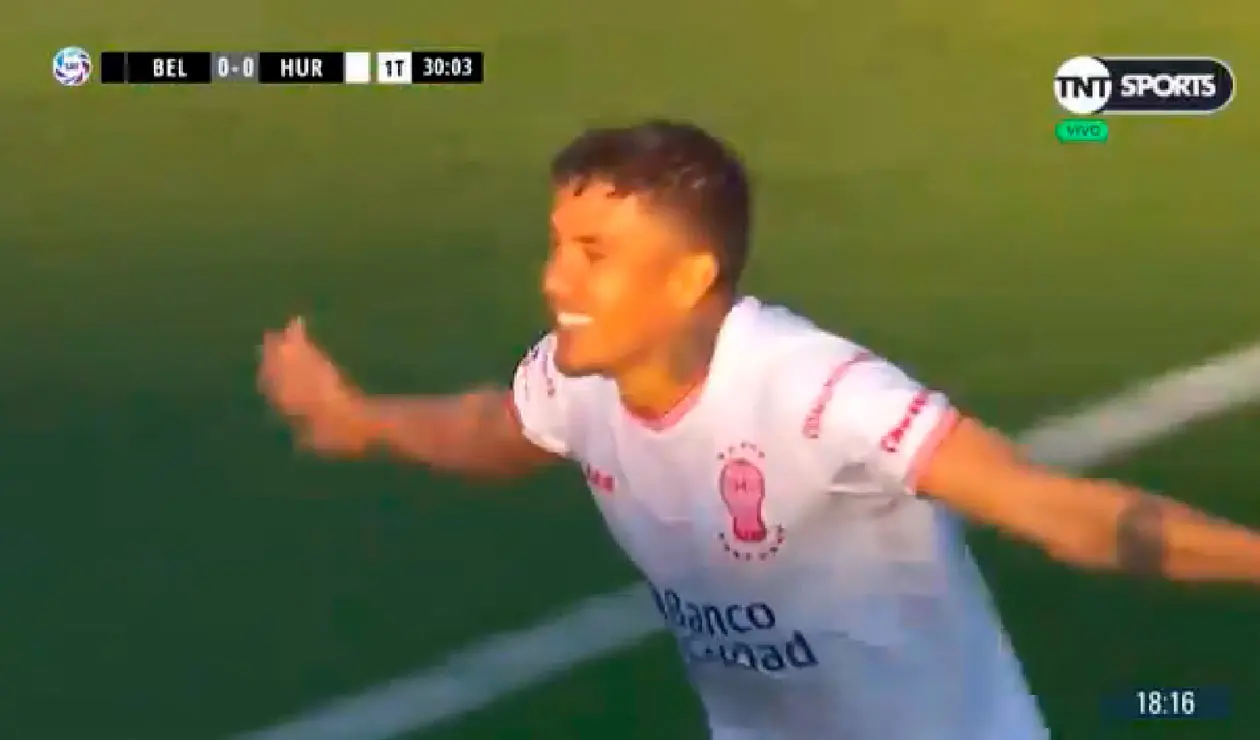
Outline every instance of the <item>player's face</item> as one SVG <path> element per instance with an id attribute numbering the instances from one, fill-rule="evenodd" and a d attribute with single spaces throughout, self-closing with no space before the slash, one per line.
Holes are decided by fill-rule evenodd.
<path id="1" fill-rule="evenodd" d="M 543 278 L 543 291 L 554 319 L 557 344 L 555 359 L 559 370 L 566 375 L 613 374 L 648 355 L 678 327 L 703 295 L 712 279 L 712 256 L 693 249 L 694 237 L 676 216 L 635 195 L 617 197 L 607 185 L 592 183 L 581 189 L 562 187 L 557 191 L 551 218 L 552 228 L 551 247 Z"/>

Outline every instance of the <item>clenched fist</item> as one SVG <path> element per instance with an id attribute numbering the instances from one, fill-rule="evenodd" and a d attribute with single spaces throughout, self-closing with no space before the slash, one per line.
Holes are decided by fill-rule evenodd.
<path id="1" fill-rule="evenodd" d="M 258 381 L 260 390 L 274 408 L 294 425 L 300 445 L 325 454 L 350 455 L 362 453 L 372 441 L 364 397 L 345 378 L 326 353 L 309 340 L 302 318 L 290 320 L 284 331 L 266 333 L 263 339 Z"/>

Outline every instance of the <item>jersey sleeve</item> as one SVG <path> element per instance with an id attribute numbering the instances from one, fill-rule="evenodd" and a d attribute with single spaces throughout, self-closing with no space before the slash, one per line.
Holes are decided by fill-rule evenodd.
<path id="1" fill-rule="evenodd" d="M 554 361 L 555 337 L 549 333 L 537 342 L 526 354 L 517 366 L 511 387 L 511 404 L 525 437 L 540 448 L 560 456 L 568 456 L 570 452 L 570 406 L 572 401 L 568 396 L 566 379 L 556 369 Z"/>
<path id="2" fill-rule="evenodd" d="M 925 387 L 891 363 L 868 352 L 857 350 L 840 357 L 831 354 L 827 363 L 810 362 L 816 394 L 811 403 L 802 432 L 823 458 L 823 463 L 838 481 L 855 473 L 883 487 L 916 493 L 919 477 L 925 464 L 958 420 L 958 412 L 945 395 Z"/>

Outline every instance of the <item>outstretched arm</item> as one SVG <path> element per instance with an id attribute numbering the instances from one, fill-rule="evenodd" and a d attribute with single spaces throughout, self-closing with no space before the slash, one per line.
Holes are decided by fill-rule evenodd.
<path id="1" fill-rule="evenodd" d="M 452 396 L 369 396 L 362 401 L 362 419 L 371 445 L 384 449 L 405 460 L 420 462 L 445 471 L 479 477 L 510 477 L 525 473 L 545 463 L 556 460 L 556 456 L 539 448 L 525 437 L 515 413 L 509 390 L 502 389 L 483 389 Z"/>
<path id="2" fill-rule="evenodd" d="M 1072 477 L 1027 462 L 1010 441 L 970 419 L 962 419 L 942 440 L 923 465 L 914 487 L 944 502 L 967 515 L 1039 545 L 1057 559 L 1082 567 L 1120 570 L 1138 574 L 1161 575 L 1174 580 L 1260 582 L 1260 534 L 1203 513 L 1181 503 L 1118 483 Z"/>
<path id="3" fill-rule="evenodd" d="M 322 350 L 309 340 L 302 322 L 294 319 L 283 332 L 268 333 L 263 340 L 259 382 L 261 390 L 274 407 L 293 424 L 300 446 L 328 456 L 361 457 L 375 450 L 385 450 L 405 460 L 423 463 L 438 469 L 474 477 L 506 477 L 523 473 L 557 457 L 528 440 L 515 414 L 510 391 L 498 389 L 476 390 L 448 396 L 366 396 L 350 383 Z"/>

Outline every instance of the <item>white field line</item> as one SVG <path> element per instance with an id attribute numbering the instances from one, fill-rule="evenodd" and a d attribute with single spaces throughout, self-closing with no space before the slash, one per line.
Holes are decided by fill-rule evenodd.
<path id="1" fill-rule="evenodd" d="M 642 584 L 638 584 L 576 603 L 551 619 L 520 630 L 498 634 L 449 655 L 438 664 L 328 704 L 265 729 L 237 736 L 234 740 L 388 740 L 456 718 L 596 658 L 633 646 L 663 628 Z M 1045 419 L 1018 438 L 1039 461 L 1069 468 L 1084 468 L 1140 448 L 1196 421 L 1260 400 L 1260 343 L 1238 351 L 1140 383 L 1129 390 L 1078 411 Z"/>

